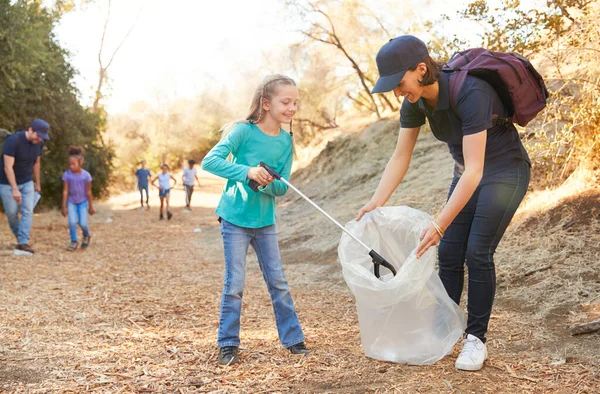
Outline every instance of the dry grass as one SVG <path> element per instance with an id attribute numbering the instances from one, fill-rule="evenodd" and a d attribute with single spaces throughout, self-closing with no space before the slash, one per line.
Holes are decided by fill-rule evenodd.
<path id="1" fill-rule="evenodd" d="M 69 253 L 66 220 L 53 211 L 35 217 L 33 239 L 38 252 L 33 258 L 16 258 L 10 253 L 11 237 L 5 224 L 0 225 L 0 266 L 3 272 L 0 290 L 0 390 L 13 393 L 79 392 L 130 393 L 158 392 L 177 393 L 261 393 L 290 392 L 317 393 L 596 393 L 600 391 L 600 357 L 597 352 L 598 334 L 570 338 L 568 325 L 580 320 L 597 311 L 598 279 L 581 274 L 598 270 L 598 222 L 591 205 L 588 222 L 566 226 L 582 209 L 584 201 L 559 203 L 549 210 L 519 217 L 498 252 L 499 281 L 498 302 L 492 317 L 489 338 L 490 358 L 482 372 L 460 373 L 453 370 L 456 353 L 429 367 L 414 367 L 371 360 L 362 354 L 355 305 L 339 271 L 336 250 L 339 232 L 293 194 L 284 199 L 279 210 L 279 232 L 287 275 L 312 355 L 304 357 L 293 356 L 279 345 L 269 298 L 254 256 L 249 259 L 242 325 L 241 364 L 229 367 L 217 366 L 216 334 L 223 267 L 221 241 L 212 206 L 218 198 L 220 182 L 211 177 L 203 180 L 202 194 L 194 194 L 194 206 L 204 205 L 188 215 L 181 210 L 182 192 L 174 192 L 174 219 L 159 223 L 155 194 L 151 212 L 136 210 L 137 195 L 123 195 L 100 206 L 90 225 L 94 236 L 89 250 Z M 317 159 L 310 173 L 300 171 L 293 181 L 337 218 L 348 220 L 370 192 L 379 175 L 373 163 L 383 163 L 387 147 L 379 157 L 372 152 L 385 140 L 385 127 L 366 140 L 356 136 L 341 145 L 350 153 L 356 148 L 370 159 L 357 156 L 350 172 L 341 165 L 353 155 L 343 156 L 337 145 L 330 146 L 330 156 Z M 447 153 L 426 136 L 420 142 L 413 169 L 404 188 L 394 195 L 392 204 L 405 203 L 433 212 L 441 206 L 449 174 L 439 172 Z M 363 180 L 343 186 L 343 177 Z M 544 264 L 552 264 L 551 268 L 527 274 Z M 439 154 L 440 160 L 432 164 L 426 157 Z M 573 295 L 586 287 L 589 296 Z"/>

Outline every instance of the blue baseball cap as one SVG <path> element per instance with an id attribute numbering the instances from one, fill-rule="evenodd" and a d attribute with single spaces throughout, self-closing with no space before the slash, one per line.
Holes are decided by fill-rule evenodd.
<path id="1" fill-rule="evenodd" d="M 404 35 L 389 40 L 379 51 L 376 57 L 377 68 L 380 76 L 371 92 L 372 93 L 381 93 L 393 90 L 400 82 L 408 69 L 425 60 L 429 55 L 427 47 L 423 41 L 411 35 Z"/>
<path id="2" fill-rule="evenodd" d="M 31 123 L 30 128 L 37 133 L 38 136 L 45 140 L 49 140 L 48 132 L 50 128 L 50 125 L 45 121 L 41 119 L 34 119 Z"/>

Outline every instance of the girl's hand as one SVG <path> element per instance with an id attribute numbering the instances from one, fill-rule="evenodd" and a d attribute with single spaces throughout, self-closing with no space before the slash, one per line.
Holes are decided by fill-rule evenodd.
<path id="1" fill-rule="evenodd" d="M 247 177 L 252 180 L 256 181 L 258 183 L 262 186 L 267 185 L 273 182 L 273 178 L 266 169 L 256 166 L 258 167 L 251 167 L 248 173 Z"/>
<path id="2" fill-rule="evenodd" d="M 441 237 L 437 231 L 433 224 L 429 224 L 429 226 L 425 229 L 421 235 L 420 240 L 421 241 L 415 252 L 418 259 L 421 258 L 430 247 L 438 245 L 440 241 Z"/>
<path id="3" fill-rule="evenodd" d="M 65 217 L 67 216 L 67 209 L 66 207 L 62 207 L 61 212 L 62 216 Z"/>
<path id="4" fill-rule="evenodd" d="M 91 205 L 88 210 L 88 211 L 90 215 L 94 215 L 96 212 L 95 210 Z"/>
<path id="5" fill-rule="evenodd" d="M 354 220 L 358 221 L 368 212 L 369 212 L 375 209 L 380 206 L 380 205 L 374 202 L 374 201 L 370 201 L 362 207 L 357 213 L 356 219 Z"/>

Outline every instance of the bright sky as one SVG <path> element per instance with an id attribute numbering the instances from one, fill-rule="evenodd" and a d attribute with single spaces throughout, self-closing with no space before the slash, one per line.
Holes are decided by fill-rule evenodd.
<path id="1" fill-rule="evenodd" d="M 143 7 L 135 28 L 117 54 L 108 72 L 111 88 L 106 103 L 109 111 L 125 111 L 131 103 L 141 100 L 155 100 L 158 95 L 168 99 L 193 96 L 199 92 L 205 83 L 229 84 L 238 77 L 237 69 L 250 67 L 263 51 L 275 48 L 292 40 L 293 35 L 285 30 L 282 19 L 276 17 L 281 11 L 281 1 L 273 0 L 248 1 L 240 0 L 197 1 L 181 0 L 119 0 L 113 2 L 103 58 L 107 62 L 112 53 L 134 22 L 139 11 Z M 57 37 L 72 54 L 71 58 L 80 75 L 76 82 L 83 94 L 82 101 L 89 102 L 96 84 L 99 67 L 97 57 L 107 6 L 106 0 L 97 0 L 96 4 L 83 11 L 74 12 L 66 15 L 57 29 Z"/>
<path id="2" fill-rule="evenodd" d="M 109 113 L 126 111 L 130 104 L 142 100 L 153 102 L 195 96 L 208 84 L 234 89 L 242 70 L 252 70 L 256 60 L 262 60 L 265 53 L 275 53 L 298 39 L 289 23 L 283 0 L 212 0 L 208 1 L 180 0 L 113 0 L 103 57 L 105 64 L 140 13 L 134 29 L 109 68 L 110 90 L 105 90 L 109 95 L 104 101 Z M 58 40 L 72 53 L 71 60 L 80 73 L 76 82 L 82 93 L 82 102 L 89 105 L 97 82 L 98 68 L 97 55 L 107 7 L 107 0 L 97 0 L 85 9 L 66 14 L 57 29 Z M 422 10 L 429 18 L 438 17 L 430 11 L 452 15 L 467 1 L 450 2 L 441 0 L 432 0 L 430 10 Z M 407 8 L 423 2 L 416 0 L 368 0 L 373 10 L 386 9 L 401 12 L 402 6 Z M 456 26 L 457 31 L 464 30 L 464 26 Z"/>

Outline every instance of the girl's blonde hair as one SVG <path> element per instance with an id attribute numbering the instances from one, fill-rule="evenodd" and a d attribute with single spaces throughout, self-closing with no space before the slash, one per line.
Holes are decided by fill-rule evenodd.
<path id="1" fill-rule="evenodd" d="M 276 92 L 276 88 L 281 85 L 286 85 L 297 86 L 294 80 L 287 76 L 280 74 L 273 74 L 265 77 L 257 87 L 253 95 L 252 101 L 247 116 L 243 119 L 230 122 L 224 125 L 219 131 L 221 134 L 221 138 L 225 138 L 237 123 L 248 123 L 257 124 L 262 118 L 265 112 L 263 105 L 264 100 L 270 101 L 274 96 Z M 293 136 L 292 121 L 290 119 L 289 133 L 292 140 L 292 146 L 294 154 L 296 158 L 296 150 Z"/>

